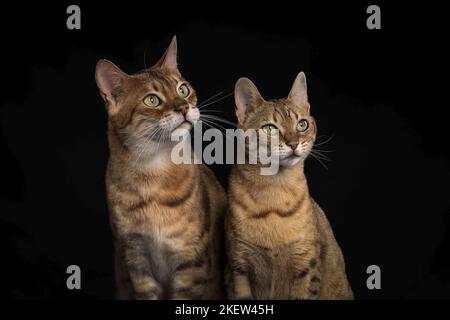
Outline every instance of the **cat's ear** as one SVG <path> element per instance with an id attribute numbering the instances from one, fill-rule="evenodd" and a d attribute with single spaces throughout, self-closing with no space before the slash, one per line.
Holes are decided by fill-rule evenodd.
<path id="1" fill-rule="evenodd" d="M 243 77 L 238 80 L 235 86 L 234 95 L 235 97 L 236 113 L 239 123 L 244 123 L 250 113 L 255 112 L 255 110 L 264 100 L 257 88 L 250 79 Z"/>
<path id="2" fill-rule="evenodd" d="M 171 41 L 170 45 L 169 46 L 164 54 L 157 63 L 156 66 L 167 70 L 176 72 L 178 71 L 177 56 L 177 41 L 176 36 L 174 36 Z"/>
<path id="3" fill-rule="evenodd" d="M 125 81 L 130 77 L 116 66 L 116 65 L 109 61 L 104 59 L 98 61 L 96 66 L 95 79 L 101 95 L 107 104 L 109 113 L 112 114 L 116 113 L 118 111 L 119 107 L 118 99 L 122 90 Z"/>
<path id="4" fill-rule="evenodd" d="M 293 84 L 289 94 L 288 99 L 290 100 L 298 106 L 301 107 L 307 107 L 309 110 L 309 106 L 307 94 L 307 88 L 306 77 L 304 73 L 305 72 L 300 72 L 297 76 Z"/>

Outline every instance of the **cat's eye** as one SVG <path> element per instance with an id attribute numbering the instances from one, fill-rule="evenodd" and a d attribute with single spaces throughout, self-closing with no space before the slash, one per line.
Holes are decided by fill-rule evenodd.
<path id="1" fill-rule="evenodd" d="M 143 101 L 145 105 L 149 107 L 154 108 L 158 107 L 160 104 L 160 100 L 157 96 L 153 94 L 150 94 L 146 96 Z"/>
<path id="2" fill-rule="evenodd" d="M 272 124 L 269 124 L 262 126 L 263 133 L 264 132 L 269 135 L 274 135 L 278 132 L 278 128 L 274 125 Z"/>
<path id="3" fill-rule="evenodd" d="M 297 129 L 299 132 L 303 132 L 307 130 L 309 126 L 309 124 L 307 120 L 303 119 L 302 120 L 301 119 L 297 125 Z"/>
<path id="4" fill-rule="evenodd" d="M 181 97 L 186 98 L 188 95 L 189 97 L 190 91 L 187 85 L 186 84 L 182 84 L 178 89 L 178 93 Z"/>

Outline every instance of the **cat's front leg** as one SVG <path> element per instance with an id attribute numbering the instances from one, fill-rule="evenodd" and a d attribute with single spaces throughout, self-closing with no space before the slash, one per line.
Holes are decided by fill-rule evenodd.
<path id="1" fill-rule="evenodd" d="M 176 267 L 173 276 L 171 299 L 178 300 L 195 300 L 202 299 L 210 282 L 208 263 L 207 257 L 203 256 L 190 260 L 186 260 L 179 263 Z"/>
<path id="2" fill-rule="evenodd" d="M 137 233 L 133 233 L 125 237 L 125 262 L 131 283 L 133 297 L 138 300 L 158 300 L 162 298 L 162 290 L 161 286 L 153 276 L 148 249 L 147 236 Z"/>
<path id="3" fill-rule="evenodd" d="M 229 237 L 228 248 L 229 260 L 229 264 L 227 267 L 227 274 L 228 298 L 235 300 L 250 300 L 254 299 L 253 293 L 249 277 L 249 271 L 250 267 L 249 262 L 246 258 L 247 258 L 251 251 L 246 243 L 241 240 L 237 241 L 237 239 L 234 235 Z"/>
<path id="4" fill-rule="evenodd" d="M 230 299 L 237 300 L 249 300 L 253 299 L 251 287 L 248 274 L 244 268 L 234 267 L 231 271 L 231 286 Z"/>
<path id="5" fill-rule="evenodd" d="M 321 287 L 321 280 L 320 263 L 319 259 L 313 258 L 309 261 L 308 266 L 301 266 L 295 271 L 293 283 L 290 292 L 290 299 L 304 299 L 313 300 L 318 299 Z"/>

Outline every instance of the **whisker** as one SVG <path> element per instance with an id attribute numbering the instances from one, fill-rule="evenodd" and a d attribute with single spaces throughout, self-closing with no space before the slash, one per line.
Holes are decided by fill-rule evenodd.
<path id="1" fill-rule="evenodd" d="M 215 110 L 204 109 L 203 108 L 202 113 L 208 112 L 217 113 L 222 113 L 225 111 L 219 110 Z"/>
<path id="2" fill-rule="evenodd" d="M 316 154 L 318 154 L 322 156 L 327 157 L 327 155 L 318 150 L 313 148 L 311 151 L 312 152 Z"/>
<path id="3" fill-rule="evenodd" d="M 316 148 L 314 146 L 313 150 L 321 152 L 329 153 L 334 152 L 336 152 L 336 150 L 327 150 Z"/>
<path id="4" fill-rule="evenodd" d="M 233 93 L 233 92 L 230 93 L 222 97 L 208 103 L 204 104 L 197 108 L 201 109 L 212 104 L 216 103 L 225 99 L 234 94 Z"/>
<path id="5" fill-rule="evenodd" d="M 201 118 L 205 118 L 211 120 L 209 121 L 215 120 L 223 123 L 228 124 L 234 127 L 237 125 L 227 120 L 220 117 L 214 115 L 210 115 L 206 114 L 205 115 L 201 114 L 200 117 Z"/>
<path id="6" fill-rule="evenodd" d="M 127 136 L 122 144 L 120 153 L 121 152 L 123 152 L 125 147 L 132 139 L 136 139 L 137 140 L 148 134 L 149 131 L 154 129 L 151 128 L 156 124 L 147 120 L 149 119 L 143 118 L 146 120 L 149 122 L 150 122 L 149 125 L 143 128 L 138 131 L 138 134 L 134 135 L 135 134 L 129 134 L 125 132 L 122 132 Z"/>
<path id="7" fill-rule="evenodd" d="M 326 153 L 335 152 L 331 150 L 323 150 L 317 149 L 313 147 L 311 151 L 318 154 L 325 156 L 326 156 L 328 155 L 324 153 Z"/>
<path id="8" fill-rule="evenodd" d="M 327 161 L 331 162 L 332 160 L 328 157 L 325 155 L 311 151 L 310 153 L 321 159 L 325 161 Z"/>
<path id="9" fill-rule="evenodd" d="M 157 127 L 155 131 L 151 132 L 145 140 L 141 147 L 137 158 L 136 159 L 135 163 L 137 164 L 137 163 L 144 151 L 148 147 L 148 143 L 158 134 L 159 134 L 164 130 L 160 127 Z"/>
<path id="10" fill-rule="evenodd" d="M 141 146 L 139 148 L 138 155 L 136 159 L 135 160 L 135 164 L 137 164 L 142 154 L 146 148 L 147 144 L 151 139 L 152 137 L 158 130 L 156 130 L 156 131 L 152 133 L 147 137 L 145 139 Z"/>
<path id="11" fill-rule="evenodd" d="M 199 120 L 201 121 L 202 125 L 208 126 L 210 128 L 219 130 L 220 133 L 228 140 L 232 143 L 234 143 L 234 141 L 226 132 L 226 127 L 225 129 L 222 125 L 221 128 L 225 130 L 224 131 L 220 130 L 221 129 L 217 127 L 212 125 L 211 123 L 207 123 L 210 121 L 203 119 Z M 216 125 L 220 126 L 221 125 L 215 124 Z"/>
<path id="12" fill-rule="evenodd" d="M 219 129 L 219 127 L 223 129 L 224 130 L 228 129 L 226 128 L 221 125 L 214 122 L 213 121 L 202 118 L 201 117 L 201 121 L 205 121 L 204 122 L 209 124 L 212 125 L 213 128 Z"/>
<path id="13" fill-rule="evenodd" d="M 309 154 L 315 159 L 327 170 L 328 170 L 328 167 L 324 164 L 322 160 L 312 153 Z"/>
<path id="14" fill-rule="evenodd" d="M 316 143 L 313 145 L 318 146 L 319 146 L 327 143 L 333 139 L 335 135 L 334 132 L 329 138 L 322 142 Z M 320 136 L 321 137 L 320 135 L 318 138 L 318 140 Z M 324 136 L 326 135 L 321 135 Z"/>
<path id="15" fill-rule="evenodd" d="M 197 107 L 200 107 L 209 101 L 215 98 L 223 93 L 223 91 L 220 92 L 210 97 L 204 101 L 200 103 Z"/>

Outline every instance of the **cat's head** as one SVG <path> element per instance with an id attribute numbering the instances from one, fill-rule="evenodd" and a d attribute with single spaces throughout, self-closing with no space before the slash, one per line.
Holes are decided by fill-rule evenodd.
<path id="1" fill-rule="evenodd" d="M 110 61 L 101 60 L 97 63 L 95 77 L 101 95 L 105 101 L 108 113 L 110 124 L 120 137 L 121 141 L 133 152 L 139 152 L 144 156 L 153 154 L 165 146 L 171 146 L 170 136 L 175 129 L 190 129 L 200 116 L 197 106 L 197 97 L 194 89 L 180 74 L 177 63 L 177 44 L 175 36 L 162 58 L 153 66 L 131 75 L 125 73 Z"/>
<path id="2" fill-rule="evenodd" d="M 311 151 L 315 141 L 317 128 L 314 118 L 310 114 L 310 105 L 308 101 L 306 79 L 304 72 L 300 72 L 294 82 L 287 98 L 281 99 L 265 100 L 261 95 L 255 85 L 247 78 L 240 78 L 237 82 L 235 88 L 235 92 L 236 114 L 238 119 L 239 127 L 244 130 L 251 129 L 258 130 L 258 133 L 262 132 L 269 142 L 276 136 L 279 143 L 276 145 L 270 145 L 272 154 L 279 157 L 280 166 L 289 167 L 305 160 Z"/>

